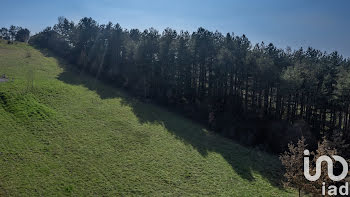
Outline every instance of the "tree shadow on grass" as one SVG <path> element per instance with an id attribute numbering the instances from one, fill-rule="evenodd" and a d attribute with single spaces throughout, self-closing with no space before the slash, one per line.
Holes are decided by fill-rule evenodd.
<path id="1" fill-rule="evenodd" d="M 110 98 L 121 97 L 121 92 L 119 91 L 115 88 L 108 84 L 103 83 L 99 80 L 98 79 L 93 77 L 87 73 L 81 71 L 71 64 L 69 63 L 64 59 L 59 57 L 52 52 L 50 50 L 41 48 L 36 46 L 32 46 L 41 52 L 44 56 L 49 57 L 53 57 L 58 61 L 58 65 L 62 68 L 63 68 L 63 72 L 61 73 L 57 77 L 59 80 L 72 85 L 82 85 L 92 91 L 94 91 L 99 95 L 101 99 L 106 99 Z"/>
<path id="2" fill-rule="evenodd" d="M 127 95 L 121 91 L 86 74 L 64 66 L 64 71 L 58 77 L 58 79 L 66 83 L 74 85 L 82 85 L 90 90 L 94 91 L 99 95 L 101 99 L 115 98 L 118 97 L 122 99 L 122 104 L 125 105 L 130 106 L 137 117 L 140 123 L 154 123 L 164 125 L 164 127 L 176 137 L 184 143 L 190 145 L 195 149 L 203 156 L 207 156 L 209 152 L 215 152 L 221 155 L 232 167 L 238 175 L 244 179 L 251 181 L 255 180 L 253 172 L 260 174 L 265 179 L 269 181 L 274 186 L 276 186 L 282 189 L 281 181 L 283 172 L 281 164 L 277 157 L 239 145 L 231 140 L 220 136 L 212 132 L 208 132 L 204 127 L 178 115 L 154 104 L 144 103 L 137 99 Z"/>
<path id="3" fill-rule="evenodd" d="M 106 99 L 118 97 L 122 97 L 122 96 L 121 92 L 111 86 L 107 84 L 102 84 L 98 79 L 94 78 L 83 72 L 79 72 L 71 70 L 66 70 L 60 74 L 57 78 L 62 81 L 69 84 L 76 85 L 82 85 L 92 91 L 94 91 L 99 95 L 101 99 Z"/>
<path id="4" fill-rule="evenodd" d="M 141 123 L 157 123 L 162 125 L 177 138 L 185 143 L 190 145 L 202 155 L 207 156 L 209 152 L 214 152 L 218 153 L 230 164 L 237 174 L 244 179 L 251 181 L 255 180 L 252 172 L 256 172 L 268 180 L 272 185 L 281 187 L 281 176 L 283 172 L 281 164 L 277 157 L 258 151 L 255 149 L 244 147 L 234 142 L 215 133 L 209 131 L 203 126 L 185 118 L 179 116 L 172 112 L 170 112 L 163 108 L 152 104 L 143 103 L 135 99 L 123 99 L 122 102 L 124 105 L 131 106 L 134 113 L 138 118 Z"/>

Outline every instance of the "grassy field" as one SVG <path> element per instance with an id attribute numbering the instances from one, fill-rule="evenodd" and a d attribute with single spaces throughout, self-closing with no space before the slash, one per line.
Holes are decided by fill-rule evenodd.
<path id="1" fill-rule="evenodd" d="M 287 191 L 279 186 L 281 179 L 281 165 L 277 157 L 238 145 L 229 140 L 209 132 L 201 126 L 152 104 L 145 104 L 112 87 L 106 85 L 84 74 L 71 71 L 65 68 L 64 64 L 53 57 L 46 56 L 28 45 L 18 43 L 9 46 L 3 40 L 0 44 L 0 75 L 6 74 L 10 80 L 0 83 L 0 196 L 202 196 L 206 195 L 219 196 L 295 196 L 294 191 Z"/>

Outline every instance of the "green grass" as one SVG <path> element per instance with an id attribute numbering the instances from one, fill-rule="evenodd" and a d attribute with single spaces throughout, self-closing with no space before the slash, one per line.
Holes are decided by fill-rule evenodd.
<path id="1" fill-rule="evenodd" d="M 64 68 L 64 64 L 53 57 L 46 56 L 30 46 L 20 43 L 9 45 L 2 41 L 0 45 L 0 75 L 5 74 L 10 78 L 9 82 L 0 83 L 0 196 L 201 196 L 205 195 L 220 196 L 295 196 L 294 191 L 286 191 L 279 186 L 281 178 L 281 167 L 277 157 L 238 145 L 231 141 L 208 131 L 200 125 L 155 105 L 142 103 L 119 90 L 104 84 L 82 73 L 76 73 Z"/>

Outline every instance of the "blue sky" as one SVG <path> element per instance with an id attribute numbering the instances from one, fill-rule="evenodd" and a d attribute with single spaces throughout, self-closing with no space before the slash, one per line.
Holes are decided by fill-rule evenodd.
<path id="1" fill-rule="evenodd" d="M 58 16 L 64 16 L 76 22 L 81 18 L 86 16 L 91 17 L 101 23 L 111 22 L 118 23 L 124 28 L 136 28 L 143 29 L 153 27 L 161 31 L 168 26 L 177 30 L 195 31 L 200 26 L 213 31 L 217 30 L 223 33 L 233 32 L 237 35 L 245 34 L 254 43 L 263 41 L 267 43 L 271 42 L 282 49 L 288 46 L 295 48 L 311 46 L 320 50 L 330 52 L 336 50 L 345 56 L 350 58 L 350 1 L 344 0 L 226 0 L 178 0 L 174 1 L 166 0 L 78 0 L 62 0 L 58 1 L 52 0 L 0 0 L 0 27 L 4 26 L 15 25 L 26 27 L 34 33 L 39 31 L 46 27 L 55 24 Z"/>

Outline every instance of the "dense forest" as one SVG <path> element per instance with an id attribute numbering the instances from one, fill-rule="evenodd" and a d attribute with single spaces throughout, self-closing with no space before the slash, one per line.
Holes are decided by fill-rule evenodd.
<path id="1" fill-rule="evenodd" d="M 343 139 L 350 141 L 349 129 L 350 125 L 350 61 L 336 52 L 328 53 L 312 48 L 295 50 L 278 48 L 271 44 L 262 43 L 253 45 L 245 35 L 239 36 L 228 33 L 212 32 L 200 27 L 196 32 L 178 31 L 168 28 L 161 33 L 152 28 L 142 31 L 135 29 L 128 30 L 111 23 L 101 25 L 91 18 L 82 18 L 77 25 L 65 18 L 60 17 L 58 23 L 31 37 L 30 43 L 41 48 L 46 48 L 75 65 L 75 70 L 88 73 L 114 86 L 122 88 L 148 102 L 154 102 L 165 106 L 207 125 L 213 130 L 248 145 L 261 145 L 267 150 L 278 152 L 285 150 L 289 141 L 295 141 L 303 135 L 308 140 L 316 142 L 324 136 L 331 136 L 335 133 L 341 133 Z M 296 127 L 296 123 L 305 126 Z M 11 33 L 10 40 L 15 39 Z"/>

